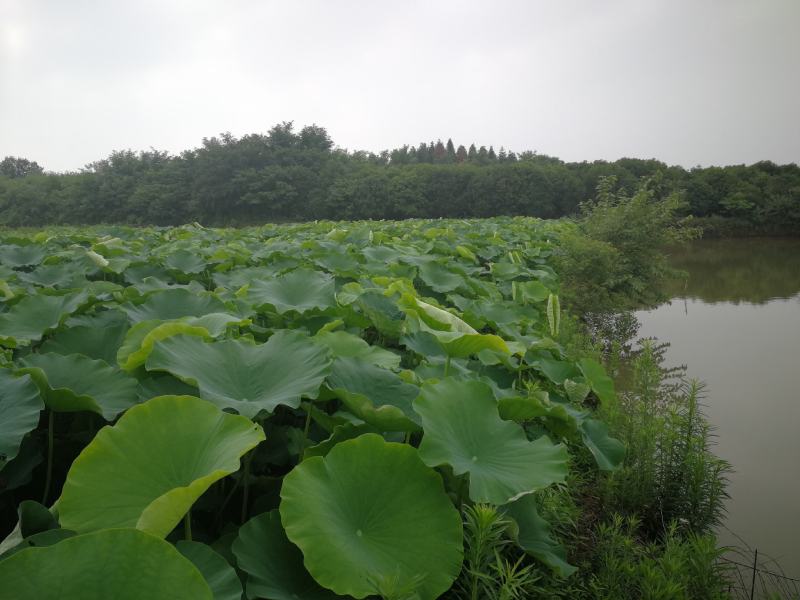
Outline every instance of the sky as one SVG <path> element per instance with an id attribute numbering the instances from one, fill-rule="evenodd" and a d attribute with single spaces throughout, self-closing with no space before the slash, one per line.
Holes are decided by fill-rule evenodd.
<path id="1" fill-rule="evenodd" d="M 202 139 L 227 131 L 236 136 L 265 131 L 281 121 L 323 125 L 340 148 L 374 151 L 438 139 L 553 155 L 571 161 L 633 157 L 658 159 L 685 167 L 750 163 L 765 159 L 781 163 L 800 161 L 800 0 L 447 0 L 401 1 L 309 0 L 136 0 L 0 0 L 0 154 L 27 157 L 51 171 L 76 170 L 117 150 L 154 148 L 175 153 L 201 145 Z"/>

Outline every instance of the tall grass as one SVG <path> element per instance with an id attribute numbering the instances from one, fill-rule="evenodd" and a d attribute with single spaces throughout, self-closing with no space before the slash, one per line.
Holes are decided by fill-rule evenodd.
<path id="1" fill-rule="evenodd" d="M 713 454 L 713 431 L 702 411 L 703 386 L 696 381 L 685 381 L 680 370 L 663 369 L 664 345 L 656 345 L 652 340 L 645 340 L 633 361 L 617 404 L 604 407 L 611 430 L 626 444 L 627 454 L 623 467 L 606 480 L 603 497 L 606 506 L 615 512 L 637 517 L 647 538 L 653 540 L 662 537 L 672 523 L 696 534 L 704 534 L 720 524 L 725 512 L 726 486 L 730 465 Z"/>

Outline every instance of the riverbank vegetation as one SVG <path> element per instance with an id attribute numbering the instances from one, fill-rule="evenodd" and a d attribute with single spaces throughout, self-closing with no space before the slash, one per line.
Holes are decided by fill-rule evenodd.
<path id="1" fill-rule="evenodd" d="M 120 151 L 72 173 L 47 173 L 34 161 L 9 156 L 0 162 L 0 224 L 15 226 L 110 223 L 141 225 L 177 225 L 193 221 L 216 226 L 326 219 L 473 218 L 516 215 L 551 219 L 578 214 L 581 203 L 593 197 L 601 178 L 614 177 L 621 192 L 634 195 L 642 178 L 659 177 L 659 196 L 679 192 L 685 200 L 681 213 L 694 215 L 709 235 L 797 234 L 800 230 L 800 166 L 762 162 L 751 165 L 683 169 L 654 160 L 622 159 L 615 161 L 571 162 L 530 151 L 517 153 L 489 147 L 456 145 L 450 140 L 407 146 L 376 154 L 337 148 L 323 127 L 311 126 L 295 129 L 290 122 L 274 126 L 268 133 L 235 137 L 229 134 L 204 139 L 201 146 L 175 155 L 155 150 L 143 152 Z"/>

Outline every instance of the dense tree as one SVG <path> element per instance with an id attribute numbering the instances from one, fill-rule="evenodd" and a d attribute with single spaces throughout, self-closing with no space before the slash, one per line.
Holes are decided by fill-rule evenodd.
<path id="1" fill-rule="evenodd" d="M 34 174 L 42 174 L 44 169 L 35 162 L 27 159 L 19 157 L 7 156 L 0 163 L 0 176 L 4 176 L 10 178 L 19 178 Z"/>
<path id="2" fill-rule="evenodd" d="M 199 147 L 174 155 L 153 150 L 145 152 L 117 151 L 75 173 L 45 173 L 36 162 L 8 156 L 0 164 L 0 225 L 21 225 L 116 223 L 171 225 L 192 221 L 216 225 L 234 225 L 287 220 L 436 217 L 486 217 L 496 215 L 529 215 L 547 218 L 578 214 L 580 204 L 595 196 L 599 180 L 610 177 L 616 189 L 607 198 L 632 197 L 646 178 L 652 192 L 662 198 L 678 191 L 686 201 L 680 210 L 694 215 L 707 227 L 720 232 L 800 233 L 800 167 L 794 164 L 778 165 L 765 160 L 754 165 L 684 169 L 657 161 L 626 158 L 615 161 L 567 163 L 555 157 L 528 151 L 517 154 L 502 148 L 497 156 L 492 147 L 455 145 L 451 139 L 386 150 L 379 153 L 338 150 L 325 129 L 314 124 L 297 130 L 292 122 L 279 123 L 266 132 L 238 138 L 228 133 L 204 139 Z"/>

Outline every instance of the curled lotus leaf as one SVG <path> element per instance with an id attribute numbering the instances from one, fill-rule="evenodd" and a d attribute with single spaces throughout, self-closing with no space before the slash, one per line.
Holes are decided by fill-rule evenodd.
<path id="1" fill-rule="evenodd" d="M 17 377 L 8 369 L 0 369 L 0 470 L 17 455 L 24 436 L 38 426 L 40 412 L 44 407 L 38 388 L 28 375 Z"/>
<path id="2" fill-rule="evenodd" d="M 136 406 L 125 413 L 114 426 L 103 428 L 73 462 L 56 505 L 62 526 L 80 533 L 109 528 L 133 527 L 163 538 L 171 531 L 193 504 L 214 482 L 239 469 L 240 457 L 265 438 L 262 428 L 245 417 L 224 413 L 211 403 L 189 396 L 160 396 Z"/>
<path id="3" fill-rule="evenodd" d="M 440 476 L 421 461 L 416 450 L 408 444 L 389 443 L 376 434 L 366 434 L 336 445 L 325 457 L 311 457 L 298 465 L 285 477 L 281 492 L 280 514 L 288 539 L 301 549 L 307 570 L 319 584 L 339 594 L 362 598 L 377 593 L 381 582 L 394 581 L 398 586 L 415 591 L 421 600 L 433 600 L 448 590 L 460 572 L 463 554 L 461 519 L 445 492 Z"/>
<path id="4" fill-rule="evenodd" d="M 456 475 L 469 474 L 469 496 L 473 501 L 501 505 L 554 483 L 564 481 L 567 474 L 567 451 L 563 445 L 555 445 L 545 436 L 529 441 L 522 427 L 515 423 L 501 419 L 497 403 L 490 387 L 481 381 L 466 381 L 449 378 L 437 383 L 424 385 L 413 406 L 422 419 L 424 435 L 418 452 L 428 466 L 450 465 Z"/>

